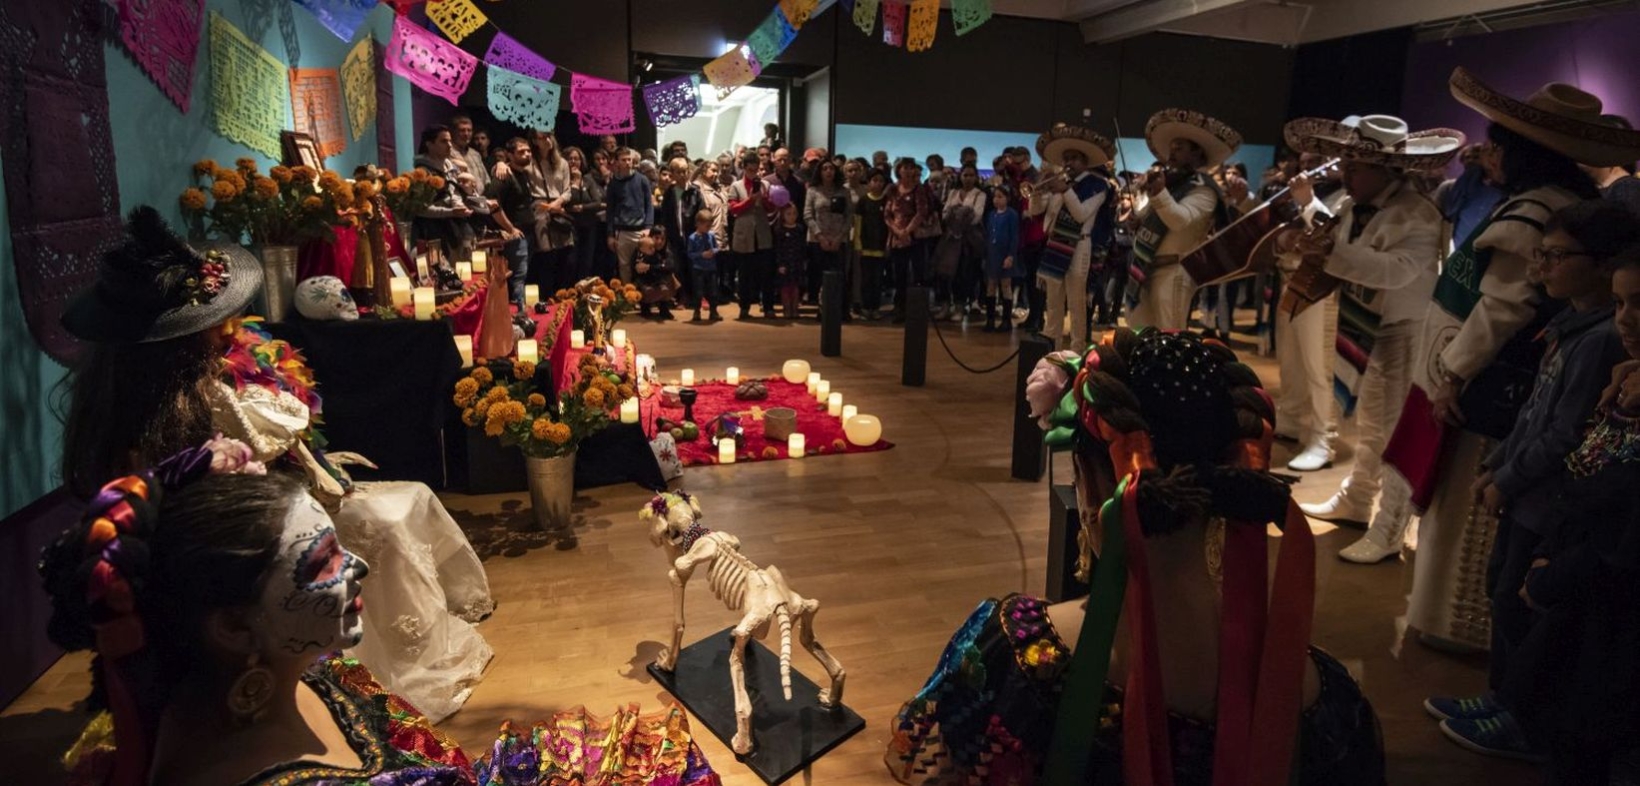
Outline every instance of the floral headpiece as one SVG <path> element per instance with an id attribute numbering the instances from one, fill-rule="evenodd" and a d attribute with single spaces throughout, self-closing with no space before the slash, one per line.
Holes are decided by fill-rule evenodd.
<path id="1" fill-rule="evenodd" d="M 180 300 L 189 305 L 203 305 L 212 301 L 219 293 L 225 289 L 231 279 L 231 274 L 228 268 L 226 255 L 221 251 L 209 250 L 202 256 L 198 272 L 184 278 L 179 287 Z"/>

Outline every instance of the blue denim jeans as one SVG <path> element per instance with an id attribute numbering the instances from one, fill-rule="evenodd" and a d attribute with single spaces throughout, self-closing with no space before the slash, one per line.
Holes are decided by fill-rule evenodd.
<path id="1" fill-rule="evenodd" d="M 523 309 L 525 286 L 527 279 L 530 254 L 529 244 L 527 236 L 506 243 L 502 250 L 508 262 L 508 297 L 511 302 Z"/>

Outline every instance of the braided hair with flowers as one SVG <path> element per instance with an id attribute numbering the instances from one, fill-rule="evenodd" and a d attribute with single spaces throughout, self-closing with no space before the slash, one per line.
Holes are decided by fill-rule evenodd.
<path id="1" fill-rule="evenodd" d="M 1040 364 L 1026 391 L 1053 447 L 1075 447 L 1081 455 L 1107 456 L 1115 491 L 1094 516 L 1084 516 L 1082 566 L 1092 587 L 1079 645 L 1067 673 L 1065 696 L 1097 696 L 1102 692 L 1119 623 L 1127 623 L 1136 659 L 1125 688 L 1123 759 L 1125 782 L 1172 786 L 1173 774 L 1145 540 L 1220 516 L 1226 521 L 1214 784 L 1236 786 L 1287 782 L 1294 751 L 1313 606 L 1315 542 L 1285 487 L 1267 474 L 1274 419 L 1273 404 L 1254 373 L 1224 344 L 1187 333 L 1117 331 L 1080 359 L 1058 354 Z M 1088 781 L 1090 744 L 1100 723 L 1097 701 L 1062 701 L 1046 765 L 1046 783 L 1080 783 Z M 1267 598 L 1265 526 L 1271 522 L 1285 526 L 1272 593 Z M 1096 566 L 1088 553 L 1095 539 L 1103 546 Z"/>
<path id="2" fill-rule="evenodd" d="M 155 728 L 171 690 L 187 675 L 210 667 L 201 638 L 204 616 L 212 609 L 255 603 L 261 578 L 277 554 L 281 521 L 301 487 L 299 480 L 279 473 L 268 474 L 246 444 L 218 437 L 200 447 L 185 450 L 141 472 L 108 482 L 93 498 L 82 519 L 44 550 L 39 568 L 53 606 L 47 634 L 63 650 L 95 650 L 92 708 L 110 711 L 117 743 L 112 760 L 105 763 L 109 784 L 134 786 L 146 782 Z"/>

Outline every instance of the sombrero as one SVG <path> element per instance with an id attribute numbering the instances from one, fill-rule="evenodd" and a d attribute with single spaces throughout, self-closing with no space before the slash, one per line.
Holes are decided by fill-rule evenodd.
<path id="1" fill-rule="evenodd" d="M 1640 157 L 1640 132 L 1615 127 L 1602 119 L 1602 99 L 1572 85 L 1557 82 L 1544 85 L 1524 100 L 1515 99 L 1492 89 L 1462 67 L 1457 67 L 1448 81 L 1453 97 L 1488 119 L 1580 163 L 1593 166 L 1615 166 L 1631 163 Z"/>
<path id="2" fill-rule="evenodd" d="M 1039 137 L 1034 148 L 1044 162 L 1060 163 L 1065 152 L 1074 150 L 1082 152 L 1090 167 L 1104 166 L 1114 158 L 1116 148 L 1109 139 L 1084 127 L 1061 124 L 1056 124 L 1053 128 Z"/>
<path id="3" fill-rule="evenodd" d="M 1317 154 L 1330 158 L 1336 157 L 1401 170 L 1423 170 L 1444 168 L 1463 146 L 1466 138 L 1461 132 L 1445 128 L 1411 132 L 1402 118 L 1386 115 L 1350 116 L 1341 121 L 1309 117 L 1292 120 L 1283 128 L 1286 144 L 1300 152 Z"/>
<path id="4" fill-rule="evenodd" d="M 1241 145 L 1242 137 L 1238 132 L 1216 119 L 1197 111 L 1177 109 L 1164 109 L 1154 114 L 1147 123 L 1145 133 L 1148 146 L 1157 159 L 1165 161 L 1168 157 L 1168 150 L 1173 139 L 1184 138 L 1196 143 L 1207 153 L 1206 167 L 1211 167 L 1223 163 Z"/>
<path id="5" fill-rule="evenodd" d="M 262 268 L 256 257 L 237 244 L 220 242 L 191 247 L 172 231 L 154 208 L 140 205 L 128 215 L 126 241 L 103 256 L 95 283 L 71 298 L 61 318 L 64 328 L 83 340 L 101 343 L 149 343 L 200 332 L 242 312 L 262 286 Z"/>

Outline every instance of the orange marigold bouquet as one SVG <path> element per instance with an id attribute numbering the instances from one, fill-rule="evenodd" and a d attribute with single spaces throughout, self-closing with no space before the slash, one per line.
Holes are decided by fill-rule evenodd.
<path id="1" fill-rule="evenodd" d="M 393 214 L 405 221 L 418 215 L 436 200 L 446 185 L 444 178 L 424 168 L 416 168 L 396 177 L 384 177 L 382 191 Z"/>
<path id="2" fill-rule="evenodd" d="M 358 198 L 351 186 L 333 171 L 319 172 L 307 166 L 288 167 L 275 166 L 265 175 L 259 172 L 254 158 L 239 158 L 231 170 L 205 158 L 191 167 L 197 185 L 184 190 L 178 199 L 184 214 L 200 233 L 214 235 L 236 243 L 247 242 L 259 245 L 298 245 L 309 240 L 333 237 L 333 227 L 345 221 L 344 212 L 353 209 Z"/>
<path id="3" fill-rule="evenodd" d="M 525 361 L 501 361 L 479 366 L 455 384 L 453 401 L 462 411 L 462 422 L 471 428 L 482 428 L 486 435 L 499 438 L 503 445 L 519 447 L 526 457 L 549 458 L 572 454 L 583 440 L 605 427 L 616 416 L 620 402 L 637 394 L 633 383 L 598 356 L 584 355 L 576 371 L 576 381 L 553 401 L 535 383 L 536 364 Z"/>
<path id="4" fill-rule="evenodd" d="M 595 277 L 590 277 L 577 283 L 574 287 L 557 291 L 554 296 L 559 302 L 572 304 L 574 318 L 573 327 L 584 331 L 589 338 L 595 334 L 597 325 L 594 312 L 601 313 L 603 330 L 608 331 L 636 310 L 642 298 L 641 293 L 632 284 L 626 284 L 615 278 L 604 281 Z"/>

